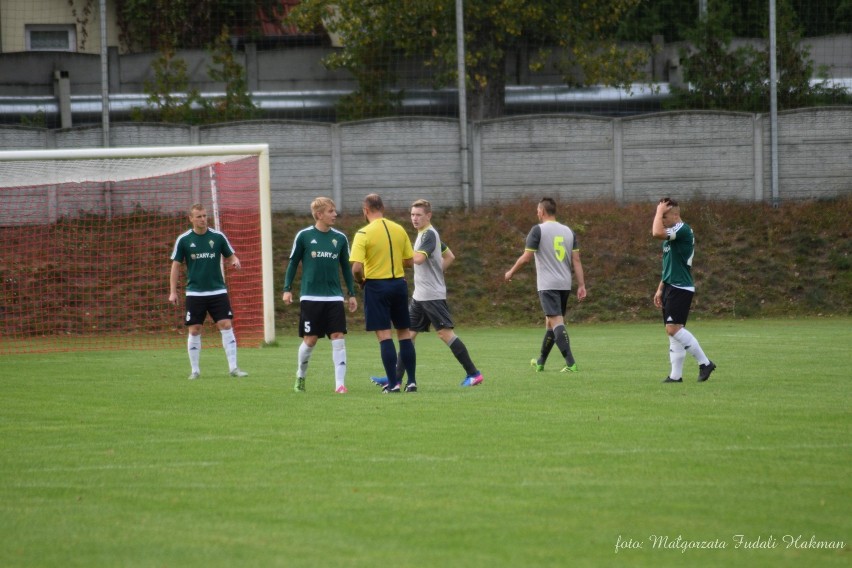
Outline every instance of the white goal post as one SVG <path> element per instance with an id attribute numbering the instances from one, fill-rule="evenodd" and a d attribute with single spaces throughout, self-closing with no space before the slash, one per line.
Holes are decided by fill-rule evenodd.
<path id="1" fill-rule="evenodd" d="M 0 352 L 11 342 L 31 344 L 34 338 L 96 335 L 93 330 L 122 327 L 121 317 L 138 317 L 131 306 L 122 306 L 97 321 L 85 295 L 132 298 L 147 292 L 120 288 L 114 284 L 98 290 L 95 281 L 104 277 L 80 270 L 71 275 L 56 267 L 57 263 L 75 264 L 67 248 L 73 244 L 103 264 L 114 281 L 144 279 L 125 270 L 148 244 L 153 249 L 147 279 L 159 298 L 162 284 L 154 271 L 167 264 L 168 257 L 163 258 L 164 238 L 173 243 L 178 234 L 170 228 L 177 223 L 186 230 L 190 204 L 200 202 L 209 208 L 212 221 L 234 241 L 231 231 L 245 233 L 244 241 L 258 246 L 259 266 L 253 266 L 255 283 L 245 283 L 244 289 L 263 290 L 249 301 L 254 305 L 262 298 L 262 339 L 266 344 L 275 341 L 275 324 L 269 148 L 267 144 L 210 145 L 0 151 L 0 228 L 6 249 L 0 255 Z M 106 251 L 96 251 L 99 242 L 114 238 L 115 233 L 139 237 L 127 252 L 117 253 L 113 242 Z M 59 249 L 43 260 L 34 241 L 45 247 L 60 226 Z M 51 321 L 36 323 L 37 315 L 49 312 L 54 303 L 58 315 Z M 145 226 L 119 224 L 122 219 L 146 217 Z M 151 237 L 163 224 L 161 218 L 169 218 L 171 225 L 159 231 L 156 244 L 151 244 Z M 65 315 L 76 311 L 80 326 Z M 156 330 L 139 328 L 140 334 L 155 334 Z M 44 282 L 54 283 L 48 290 L 41 287 Z M 27 303 L 31 297 L 39 298 L 39 303 Z M 246 267 L 239 246 L 236 251 Z M 235 308 L 237 323 L 241 313 Z"/>

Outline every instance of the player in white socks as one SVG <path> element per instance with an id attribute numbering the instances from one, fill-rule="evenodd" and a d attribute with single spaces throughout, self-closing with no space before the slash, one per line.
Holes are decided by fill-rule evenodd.
<path id="1" fill-rule="evenodd" d="M 694 234 L 689 225 L 682 221 L 678 202 L 666 196 L 658 203 L 652 227 L 652 236 L 663 241 L 662 278 L 654 296 L 654 305 L 662 309 L 664 322 L 669 339 L 671 370 L 664 383 L 682 383 L 683 365 L 686 353 L 692 355 L 699 364 L 698 382 L 705 382 L 717 367 L 704 353 L 698 341 L 685 327 L 695 289 L 691 271 L 694 252 Z"/>
<path id="2" fill-rule="evenodd" d="M 236 269 L 240 269 L 240 262 L 224 233 L 208 227 L 206 209 L 200 204 L 193 204 L 188 218 L 194 227 L 178 236 L 171 257 L 170 290 L 169 303 L 177 304 L 178 297 L 177 288 L 181 265 L 186 263 L 186 304 L 185 325 L 188 329 L 187 347 L 191 366 L 190 381 L 199 378 L 201 373 L 200 366 L 201 334 L 203 324 L 208 312 L 220 331 L 231 377 L 248 376 L 237 365 L 237 345 L 232 323 L 233 316 L 221 266 L 222 262 Z"/>
<path id="3" fill-rule="evenodd" d="M 292 304 L 293 296 L 291 289 L 299 264 L 303 265 L 300 289 L 300 317 L 299 334 L 303 340 L 299 347 L 297 374 L 294 388 L 295 392 L 304 392 L 307 369 L 314 348 L 320 336 L 327 336 L 331 339 L 335 376 L 335 392 L 341 394 L 348 393 L 345 382 L 347 360 L 344 336 L 347 332 L 343 293 L 340 279 L 342 274 L 349 294 L 348 308 L 351 313 L 357 310 L 357 304 L 349 256 L 349 243 L 346 235 L 333 227 L 338 214 L 333 200 L 320 196 L 312 202 L 311 209 L 315 224 L 300 231 L 295 237 L 285 275 L 283 301 L 287 304 Z"/>

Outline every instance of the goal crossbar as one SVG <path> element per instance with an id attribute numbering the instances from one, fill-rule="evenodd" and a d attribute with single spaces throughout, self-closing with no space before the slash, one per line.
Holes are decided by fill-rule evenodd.
<path id="1" fill-rule="evenodd" d="M 87 148 L 83 149 L 33 150 L 0 151 L 0 187 L 10 187 L 69 183 L 120 181 L 136 178 L 139 174 L 138 165 L 140 161 L 155 158 L 160 159 L 155 174 L 165 175 L 186 171 L 218 162 L 223 163 L 243 158 L 247 155 L 265 155 L 268 164 L 268 144 L 243 144 L 237 145 L 175 146 L 157 147 Z M 97 162 L 102 168 L 80 168 L 73 164 Z M 32 179 L 32 170 L 38 166 L 38 180 Z M 27 162 L 26 169 L 18 165 Z"/>

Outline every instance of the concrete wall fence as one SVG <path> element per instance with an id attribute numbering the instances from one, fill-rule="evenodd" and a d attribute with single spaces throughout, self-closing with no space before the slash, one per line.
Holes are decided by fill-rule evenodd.
<path id="1" fill-rule="evenodd" d="M 335 124 L 278 120 L 267 120 L 197 126 L 115 122 L 110 128 L 110 147 L 268 143 L 271 151 L 272 210 L 302 213 L 316 195 L 332 195 L 341 211 L 358 212 L 363 195 L 374 191 L 382 194 L 389 208 L 404 210 L 416 198 L 427 198 L 439 209 L 469 205 L 477 207 L 504 200 L 549 195 L 563 201 L 605 200 L 620 203 L 651 201 L 665 194 L 681 199 L 767 201 L 771 199 L 770 121 L 768 115 L 701 111 L 682 111 L 621 118 L 607 118 L 576 115 L 533 115 L 486 121 L 470 125 L 470 185 L 463 186 L 458 121 L 446 118 L 403 117 Z M 779 198 L 783 200 L 826 199 L 852 194 L 852 107 L 825 107 L 782 112 L 778 119 Z M 101 147 L 102 131 L 98 125 L 55 130 L 20 126 L 0 126 L 0 150 Z"/>

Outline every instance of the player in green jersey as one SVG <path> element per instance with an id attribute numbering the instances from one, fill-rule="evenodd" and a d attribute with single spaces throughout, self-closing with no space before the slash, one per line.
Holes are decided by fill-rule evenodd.
<path id="1" fill-rule="evenodd" d="M 201 331 L 206 315 L 210 315 L 220 331 L 231 375 L 236 378 L 248 376 L 237 366 L 237 345 L 232 324 L 233 316 L 222 269 L 222 262 L 236 269 L 241 267 L 239 259 L 224 233 L 208 227 L 206 209 L 200 204 L 193 204 L 190 209 L 189 218 L 193 228 L 178 236 L 171 256 L 170 291 L 169 302 L 177 305 L 177 288 L 181 265 L 185 263 L 187 275 L 186 288 L 186 309 L 185 324 L 188 329 L 188 351 L 191 367 L 190 380 L 200 378 Z"/>
<path id="2" fill-rule="evenodd" d="M 717 367 L 704 353 L 698 341 L 685 327 L 695 289 L 691 271 L 694 252 L 694 235 L 690 226 L 681 220 L 679 202 L 666 196 L 659 201 L 652 226 L 652 236 L 663 241 L 662 277 L 654 296 L 655 307 L 661 308 L 666 331 L 669 338 L 671 370 L 664 383 L 682 383 L 683 362 L 688 351 L 699 363 L 699 382 L 706 381 Z"/>
<path id="3" fill-rule="evenodd" d="M 311 209 L 315 224 L 300 231 L 295 237 L 285 275 L 283 301 L 291 305 L 293 300 L 292 286 L 299 264 L 303 265 L 300 289 L 300 315 L 299 334 L 303 340 L 299 347 L 297 375 L 294 391 L 304 393 L 306 375 L 312 352 L 320 336 L 329 336 L 332 346 L 332 357 L 335 368 L 335 392 L 341 394 L 348 393 L 345 383 L 347 357 L 344 336 L 347 332 L 340 276 L 342 272 L 348 294 L 348 310 L 354 313 L 358 307 L 349 257 L 349 243 L 346 235 L 333 227 L 338 214 L 333 200 L 321 196 L 312 202 Z"/>

